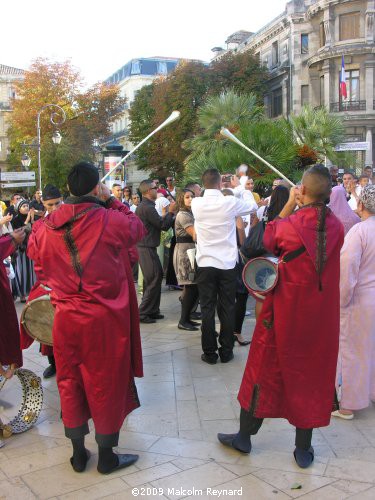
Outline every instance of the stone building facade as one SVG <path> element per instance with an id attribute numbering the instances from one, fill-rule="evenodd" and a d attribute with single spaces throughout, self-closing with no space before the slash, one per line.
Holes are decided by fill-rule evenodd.
<path id="1" fill-rule="evenodd" d="M 134 59 L 130 61 L 108 78 L 105 82 L 119 85 L 121 96 L 127 99 L 123 112 L 112 124 L 112 134 L 110 140 L 116 139 L 126 150 L 130 151 L 134 146 L 129 140 L 129 128 L 130 124 L 129 111 L 136 94 L 143 86 L 151 84 L 153 80 L 167 75 L 175 69 L 180 60 L 176 58 L 154 57 L 152 58 L 146 58 Z M 126 180 L 127 184 L 134 187 L 138 186 L 140 182 L 148 176 L 148 172 L 137 168 L 136 161 L 132 160 L 127 162 L 126 171 Z"/>
<path id="2" fill-rule="evenodd" d="M 7 135 L 9 114 L 11 113 L 11 99 L 15 97 L 14 81 L 15 82 L 23 79 L 24 70 L 0 64 L 0 169 L 7 170 L 7 157 L 9 144 Z"/>
<path id="3" fill-rule="evenodd" d="M 375 0 L 292 0 L 286 3 L 285 11 L 257 32 L 251 34 L 239 43 L 233 44 L 233 36 L 229 37 L 226 50 L 214 49 L 214 59 L 221 57 L 227 50 L 244 51 L 251 50 L 269 70 L 271 77 L 269 81 L 265 104 L 270 117 L 285 116 L 292 112 L 298 114 L 305 103 L 314 107 L 324 106 L 332 112 L 344 118 L 347 142 L 366 142 L 367 151 L 357 151 L 357 167 L 368 165 L 375 167 L 375 98 L 374 90 L 375 54 Z M 347 91 L 347 98 L 341 97 L 339 89 L 339 77 L 344 56 Z"/>

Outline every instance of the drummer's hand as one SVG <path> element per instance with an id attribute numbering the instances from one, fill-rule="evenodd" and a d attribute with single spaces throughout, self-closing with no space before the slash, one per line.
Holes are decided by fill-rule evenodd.
<path id="1" fill-rule="evenodd" d="M 300 193 L 299 191 L 299 187 L 295 186 L 296 187 L 291 187 L 289 195 L 289 200 L 288 198 L 287 204 L 288 206 L 292 206 L 295 208 L 297 204 L 297 199 L 298 201 Z"/>
<path id="2" fill-rule="evenodd" d="M 99 196 L 98 196 L 102 201 L 106 201 L 110 198 L 111 194 L 111 192 L 107 185 L 106 185 L 103 183 L 99 183 Z"/>
<path id="3" fill-rule="evenodd" d="M 26 234 L 25 227 L 20 227 L 22 228 L 16 229 L 11 233 L 10 234 L 16 244 L 16 245 L 20 245 L 24 240 L 26 236 Z"/>

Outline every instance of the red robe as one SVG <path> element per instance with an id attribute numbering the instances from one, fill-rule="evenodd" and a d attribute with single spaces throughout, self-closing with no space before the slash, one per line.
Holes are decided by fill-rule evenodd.
<path id="1" fill-rule="evenodd" d="M 266 226 L 263 244 L 273 254 L 282 257 L 304 245 L 307 250 L 294 260 L 279 264 L 279 281 L 273 292 L 267 296 L 256 325 L 244 374 L 238 397 L 241 407 L 260 418 L 286 418 L 295 427 L 308 429 L 329 425 L 335 389 L 335 377 L 339 337 L 339 302 L 340 250 L 343 243 L 344 234 L 342 224 L 327 208 L 325 247 L 326 260 L 321 277 L 321 291 L 316 270 L 318 207 L 305 207 L 286 218 L 273 221 Z"/>
<path id="2" fill-rule="evenodd" d="M 9 283 L 9 281 L 3 261 L 6 258 L 15 251 L 15 246 L 10 236 L 1 236 L 0 239 L 0 364 L 7 365 L 14 363 L 19 367 L 23 365 L 22 358 L 22 352 L 20 348 L 19 329 L 17 315 Z"/>
<path id="3" fill-rule="evenodd" d="M 84 425 L 91 416 L 94 421 L 96 432 L 100 434 L 112 434 L 120 431 L 125 416 L 140 405 L 133 378 L 143 376 L 142 360 L 137 299 L 133 281 L 129 251 L 144 235 L 144 227 L 140 219 L 121 203 L 114 200 L 109 210 L 89 201 L 77 204 L 65 204 L 52 213 L 30 241 L 28 250 L 30 258 L 40 262 L 48 284 L 52 289 L 51 299 L 56 308 L 53 329 L 53 339 L 57 373 L 57 382 L 61 400 L 64 426 L 74 428 Z"/>
<path id="4" fill-rule="evenodd" d="M 36 283 L 35 283 L 30 291 L 28 298 L 28 302 L 33 300 L 44 295 L 47 293 L 43 286 L 43 285 L 47 285 L 46 281 L 39 259 L 34 261 L 34 269 L 37 279 Z M 20 324 L 21 349 L 27 349 L 33 343 L 34 339 L 28 335 L 22 324 Z M 37 231 L 46 220 L 44 217 L 37 220 L 33 225 L 31 235 L 30 233 L 28 245 L 31 239 L 32 241 Z M 40 351 L 43 355 L 48 356 L 53 356 L 53 349 L 51 346 L 40 343 Z M 30 256 L 28 252 L 27 253 L 30 259 Z"/>

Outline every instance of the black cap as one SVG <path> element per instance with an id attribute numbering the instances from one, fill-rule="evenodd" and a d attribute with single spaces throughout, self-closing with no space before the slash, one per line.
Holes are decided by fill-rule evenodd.
<path id="1" fill-rule="evenodd" d="M 45 201 L 53 199 L 61 198 L 61 194 L 58 188 L 50 184 L 48 184 L 44 187 L 42 195 L 43 201 Z"/>
<path id="2" fill-rule="evenodd" d="M 99 182 L 99 174 L 98 170 L 92 163 L 86 162 L 80 162 L 74 166 L 71 170 L 68 175 L 68 186 L 70 191 L 72 195 L 77 196 L 82 196 L 90 193 L 93 189 Z"/>

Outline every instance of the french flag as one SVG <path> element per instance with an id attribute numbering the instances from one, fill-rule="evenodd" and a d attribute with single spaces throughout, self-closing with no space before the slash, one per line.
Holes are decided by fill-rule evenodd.
<path id="1" fill-rule="evenodd" d="M 340 75 L 340 93 L 341 97 L 346 99 L 347 97 L 347 90 L 345 73 L 345 69 L 344 56 L 342 56 L 342 63 Z"/>

